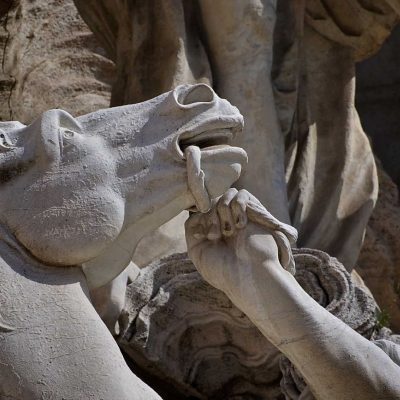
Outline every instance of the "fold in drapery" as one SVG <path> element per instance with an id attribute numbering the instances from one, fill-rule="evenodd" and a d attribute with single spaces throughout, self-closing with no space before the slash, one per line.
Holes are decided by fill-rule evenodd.
<path id="1" fill-rule="evenodd" d="M 305 19 L 309 26 L 328 39 L 343 46 L 352 48 L 354 52 L 354 56 L 357 61 L 364 59 L 372 55 L 379 49 L 383 42 L 390 34 L 393 27 L 397 22 L 400 14 L 400 0 L 395 0 L 307 0 Z"/>

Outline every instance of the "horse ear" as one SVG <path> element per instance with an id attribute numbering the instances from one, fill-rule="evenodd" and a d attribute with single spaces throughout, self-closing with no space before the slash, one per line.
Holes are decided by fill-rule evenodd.
<path id="1" fill-rule="evenodd" d="M 6 151 L 11 149 L 16 146 L 14 146 L 6 132 L 0 129 L 0 151 Z"/>
<path id="2" fill-rule="evenodd" d="M 1 152 L 9 150 L 17 146 L 17 142 L 20 135 L 20 131 L 26 127 L 25 125 L 17 121 L 12 121 L 8 122 L 0 122 L 0 150 Z"/>
<path id="3" fill-rule="evenodd" d="M 0 122 L 0 184 L 9 181 L 14 177 L 20 174 L 28 168 L 27 164 L 24 160 L 24 147 L 21 142 L 23 141 L 22 137 L 22 131 L 26 126 L 17 121 L 13 121 L 9 122 Z"/>

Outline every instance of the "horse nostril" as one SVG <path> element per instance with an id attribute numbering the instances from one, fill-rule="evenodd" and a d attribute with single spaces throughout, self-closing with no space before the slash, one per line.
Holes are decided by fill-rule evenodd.
<path id="1" fill-rule="evenodd" d="M 192 105 L 196 103 L 210 103 L 214 101 L 215 94 L 213 90 L 209 86 L 205 84 L 198 84 L 196 85 L 190 86 L 186 88 L 179 93 L 177 97 L 177 101 L 179 105 L 184 106 L 188 106 Z"/>

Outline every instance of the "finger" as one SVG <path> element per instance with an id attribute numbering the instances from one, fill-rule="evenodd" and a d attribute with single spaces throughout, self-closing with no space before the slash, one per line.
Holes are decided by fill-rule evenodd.
<path id="1" fill-rule="evenodd" d="M 295 243 L 297 239 L 297 230 L 290 225 L 283 223 L 277 219 L 264 208 L 259 202 L 255 203 L 251 200 L 247 205 L 246 211 L 248 218 L 252 221 L 269 229 L 273 231 L 275 230 L 283 232 L 289 240 L 291 244 Z"/>
<path id="2" fill-rule="evenodd" d="M 243 229 L 247 224 L 247 217 L 246 210 L 247 204 L 249 200 L 249 193 L 245 190 L 240 190 L 231 202 L 230 206 L 231 208 L 231 212 L 236 229 Z"/>
<path id="3" fill-rule="evenodd" d="M 263 204 L 261 203 L 257 197 L 256 197 L 251 193 L 246 190 L 243 189 L 242 191 L 246 193 L 248 197 L 249 200 L 248 201 L 258 205 L 264 208 Z"/>
<path id="4" fill-rule="evenodd" d="M 231 201 L 237 195 L 237 189 L 231 188 L 220 198 L 217 204 L 217 211 L 220 222 L 221 230 L 223 235 L 227 237 L 232 236 L 235 231 L 235 227 L 230 206 Z"/>
<path id="5" fill-rule="evenodd" d="M 191 242 L 191 245 L 195 245 L 199 241 L 203 241 L 206 237 L 206 233 L 204 217 L 202 213 L 196 213 L 191 215 L 190 215 L 185 224 L 185 228 L 186 236 L 187 240 Z"/>
<path id="6" fill-rule="evenodd" d="M 216 207 L 212 207 L 210 211 L 205 215 L 206 227 L 207 235 L 207 239 L 212 241 L 219 240 L 221 237 L 221 233 L 220 220 L 219 220 L 217 211 Z"/>
<path id="7" fill-rule="evenodd" d="M 295 275 L 296 270 L 295 267 L 295 263 L 291 248 L 290 243 L 288 239 L 285 234 L 279 231 L 273 231 L 272 234 L 278 247 L 279 259 L 280 263 L 284 269 L 293 275 Z"/>

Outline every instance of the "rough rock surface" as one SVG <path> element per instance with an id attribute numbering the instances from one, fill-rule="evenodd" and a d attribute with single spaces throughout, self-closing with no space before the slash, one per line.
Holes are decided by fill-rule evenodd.
<path id="1" fill-rule="evenodd" d="M 376 333 L 376 303 L 368 290 L 360 280 L 349 274 L 337 260 L 318 250 L 304 249 L 293 250 L 297 268 L 296 279 L 307 293 L 317 302 L 338 318 L 342 320 L 361 335 L 369 339 Z M 286 357 L 282 357 L 280 365 L 283 376 L 281 383 L 282 390 L 285 394 L 286 400 L 315 400 L 314 396 L 299 372 Z"/>
<path id="2" fill-rule="evenodd" d="M 387 313 L 390 320 L 390 325 L 396 332 L 400 332 L 400 217 L 400 213 L 398 193 L 398 188 L 384 171 L 379 167 L 380 190 L 377 204 L 367 227 L 365 238 L 361 253 L 358 262 L 357 270 L 360 274 L 372 292 L 382 310 L 383 315 Z"/>
<path id="3" fill-rule="evenodd" d="M 76 116 L 109 106 L 111 86 L 114 68 L 113 63 L 105 57 L 104 52 L 87 26 L 80 17 L 72 0 L 14 0 L 2 2 L 1 12 L 0 43 L 1 64 L 0 73 L 0 120 L 18 120 L 27 124 L 44 111 L 53 108 L 61 108 Z"/>
<path id="4" fill-rule="evenodd" d="M 169 383 L 178 394 L 201 399 L 236 399 L 252 398 L 278 400 L 282 399 L 279 386 L 280 375 L 279 364 L 279 351 L 260 333 L 243 313 L 233 305 L 223 292 L 216 289 L 205 282 L 185 254 L 177 254 L 156 262 L 143 269 L 137 279 L 128 286 L 125 310 L 122 320 L 123 333 L 119 339 L 119 343 L 128 355 L 149 374 Z"/>
<path id="5" fill-rule="evenodd" d="M 400 186 L 400 165 L 399 161 L 400 151 L 400 118 L 399 114 L 400 106 L 400 51 L 400 26 L 399 24 L 377 54 L 361 63 L 357 64 L 357 72 L 356 76 L 357 82 L 356 105 L 365 131 L 371 139 L 373 150 L 382 163 L 383 168 L 391 177 L 396 184 Z"/>
<path id="6" fill-rule="evenodd" d="M 280 386 L 287 399 L 295 399 L 306 389 L 306 385 L 287 359 L 281 359 L 277 350 L 239 309 L 235 307 L 222 291 L 216 289 L 205 282 L 185 254 L 176 254 L 155 263 L 141 270 L 137 279 L 128 286 L 125 310 L 121 319 L 123 330 L 118 342 L 129 356 L 149 374 L 171 384 L 179 394 L 203 399 L 281 399 L 279 384 L 282 370 L 283 376 Z M 296 249 L 294 253 L 297 269 L 296 278 L 300 284 L 316 301 L 365 337 L 371 338 L 376 326 L 376 303 L 363 284 L 353 278 L 337 260 L 318 250 Z"/>

